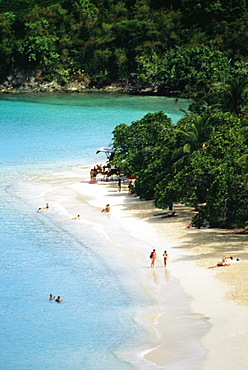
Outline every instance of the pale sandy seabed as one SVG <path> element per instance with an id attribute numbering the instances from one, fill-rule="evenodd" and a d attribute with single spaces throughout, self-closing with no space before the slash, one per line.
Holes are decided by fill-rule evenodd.
<path id="1" fill-rule="evenodd" d="M 148 315 L 136 319 L 143 322 L 151 334 L 152 343 L 150 348 L 141 348 L 139 353 L 144 359 L 143 369 L 151 369 L 192 370 L 196 369 L 211 370 L 215 369 L 238 370 L 248 369 L 248 255 L 247 236 L 225 230 L 204 228 L 198 229 L 186 227 L 194 214 L 194 210 L 175 203 L 174 210 L 178 216 L 174 218 L 164 219 L 154 215 L 168 211 L 155 208 L 153 201 L 143 201 L 127 194 L 127 183 L 122 184 L 122 192 L 118 192 L 117 182 L 88 184 L 89 170 L 83 169 L 78 178 L 63 178 L 43 179 L 47 184 L 47 189 L 44 193 L 44 201 L 49 202 L 52 208 L 59 201 L 71 217 L 80 214 L 82 219 L 99 223 L 102 231 L 125 261 L 137 269 L 137 277 L 147 289 L 147 294 L 154 296 L 157 303 Z M 187 328 L 187 322 L 180 323 L 180 317 L 176 320 L 171 313 L 166 312 L 166 293 L 180 305 L 180 297 L 173 296 L 173 285 L 176 278 L 179 282 L 185 293 L 191 297 L 189 304 L 191 312 L 190 326 L 192 323 L 192 314 L 197 322 L 202 319 L 206 320 L 207 328 L 203 325 L 201 338 L 198 344 L 194 342 L 194 328 Z M 230 255 L 241 260 L 229 266 L 211 269 L 207 268 L 219 262 L 224 255 Z M 154 270 L 149 267 L 149 254 L 154 247 L 158 255 Z M 168 265 L 164 269 L 162 254 L 166 249 L 169 256 Z M 99 212 L 109 202 L 112 211 L 108 214 Z M 183 328 L 178 341 L 177 327 Z M 136 248 L 131 238 L 140 241 Z M 195 358 L 187 363 L 184 358 Z M 188 337 L 189 346 L 185 345 Z M 186 311 L 186 318 L 190 315 Z M 131 360 L 135 361 L 135 355 Z"/>

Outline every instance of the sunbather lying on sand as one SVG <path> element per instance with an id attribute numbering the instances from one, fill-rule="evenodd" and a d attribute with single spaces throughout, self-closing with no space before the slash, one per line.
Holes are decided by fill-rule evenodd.
<path id="1" fill-rule="evenodd" d="M 227 266 L 228 266 L 233 263 L 239 261 L 239 259 L 238 257 L 235 261 L 232 256 L 224 256 L 222 259 L 222 261 L 213 266 L 208 267 L 209 269 L 212 268 Z"/>
<path id="2" fill-rule="evenodd" d="M 178 216 L 174 213 L 176 212 L 173 212 L 167 215 L 161 216 L 161 218 L 167 218 L 174 217 Z"/>
<path id="3" fill-rule="evenodd" d="M 107 203 L 106 207 L 101 210 L 101 212 L 110 212 L 110 205 L 108 204 Z"/>

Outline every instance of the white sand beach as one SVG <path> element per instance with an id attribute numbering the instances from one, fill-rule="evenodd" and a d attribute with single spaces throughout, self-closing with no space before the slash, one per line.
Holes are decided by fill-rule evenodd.
<path id="1" fill-rule="evenodd" d="M 224 230 L 186 228 L 195 210 L 174 204 L 177 217 L 165 219 L 155 215 L 164 211 L 155 207 L 153 201 L 142 201 L 133 196 L 128 195 L 127 184 L 123 184 L 120 193 L 116 182 L 88 184 L 88 172 L 82 172 L 81 177 L 61 181 L 57 178 L 53 185 L 53 191 L 49 188 L 43 199 L 53 207 L 57 201 L 57 197 L 63 195 L 64 199 L 62 205 L 71 217 L 79 215 L 90 223 L 94 221 L 99 225 L 99 233 L 109 240 L 121 258 L 137 272 L 137 277 L 150 295 L 154 297 L 156 302 L 150 313 L 144 312 L 144 316 L 137 319 L 145 325 L 153 340 L 150 348 L 140 348 L 139 354 L 125 355 L 135 362 L 135 356 L 144 358 L 144 369 L 207 369 L 243 370 L 248 368 L 248 253 L 247 236 Z M 230 255 L 241 260 L 229 266 L 211 269 L 207 268 L 218 263 L 224 255 Z M 157 258 L 154 269 L 150 267 L 149 255 L 152 249 L 157 249 Z M 163 250 L 167 250 L 169 257 L 167 267 L 163 266 Z M 109 203 L 111 208 L 109 213 L 99 211 Z M 177 309 L 177 318 L 173 312 L 175 305 Z M 178 288 L 179 284 L 182 288 L 183 293 Z"/>

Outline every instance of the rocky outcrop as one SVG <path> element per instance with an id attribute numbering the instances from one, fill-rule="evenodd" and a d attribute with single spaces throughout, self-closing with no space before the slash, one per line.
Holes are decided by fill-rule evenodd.
<path id="1" fill-rule="evenodd" d="M 30 73 L 26 71 L 16 71 L 12 74 L 6 77 L 6 79 L 0 86 L 0 92 L 5 93 L 12 93 L 43 92 L 51 93 L 52 92 L 81 92 L 87 90 L 90 82 L 89 78 L 85 76 L 77 74 L 77 75 L 71 77 L 71 82 L 62 84 L 58 82 L 58 78 L 48 82 L 43 76 L 41 71 L 38 71 Z"/>
<path id="2" fill-rule="evenodd" d="M 113 83 L 109 85 L 99 87 L 99 86 L 93 84 L 88 76 L 84 74 L 77 73 L 69 77 L 70 82 L 65 81 L 59 76 L 48 82 L 48 77 L 52 78 L 51 75 L 47 76 L 44 71 L 40 70 L 32 71 L 23 71 L 15 70 L 12 75 L 7 76 L 4 82 L 0 84 L 0 93 L 72 93 L 89 92 L 96 91 L 112 93 L 120 93 L 138 95 L 152 95 L 175 96 L 180 96 L 181 92 L 179 91 L 172 91 L 168 90 L 163 86 L 157 84 L 145 86 L 138 83 L 120 82 Z"/>

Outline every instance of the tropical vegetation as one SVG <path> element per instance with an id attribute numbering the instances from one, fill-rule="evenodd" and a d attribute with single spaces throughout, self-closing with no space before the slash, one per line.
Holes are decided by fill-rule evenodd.
<path id="1" fill-rule="evenodd" d="M 174 125 L 168 117 L 162 112 L 148 114 L 140 120 L 133 122 L 129 125 L 121 123 L 113 130 L 113 145 L 115 153 L 112 163 L 121 168 L 127 176 L 136 176 L 135 185 L 133 192 L 139 197 L 145 199 L 154 199 L 156 206 L 163 209 L 167 208 L 171 199 L 189 206 L 201 209 L 200 217 L 193 219 L 194 226 L 200 227 L 207 222 L 212 227 L 245 227 L 248 217 L 248 125 L 246 89 L 244 89 L 245 81 L 239 81 L 239 90 L 235 97 L 230 94 L 231 86 L 237 88 L 237 80 L 230 80 L 227 85 L 222 85 L 222 89 L 230 98 L 228 112 L 228 100 L 222 100 L 223 96 L 219 95 L 219 102 L 210 107 L 201 113 L 189 112 Z"/>
<path id="2" fill-rule="evenodd" d="M 184 93 L 200 100 L 219 82 L 225 82 L 237 74 L 246 75 L 248 70 L 248 13 L 247 2 L 242 0 L 177 0 L 171 1 L 125 0 L 10 0 L 0 2 L 0 82 L 17 71 L 37 71 L 40 77 L 48 81 L 56 79 L 62 84 L 66 84 L 75 75 L 86 75 L 93 86 L 97 87 L 116 82 L 141 86 L 154 86 L 154 91 L 161 94 L 173 93 L 178 94 Z"/>

